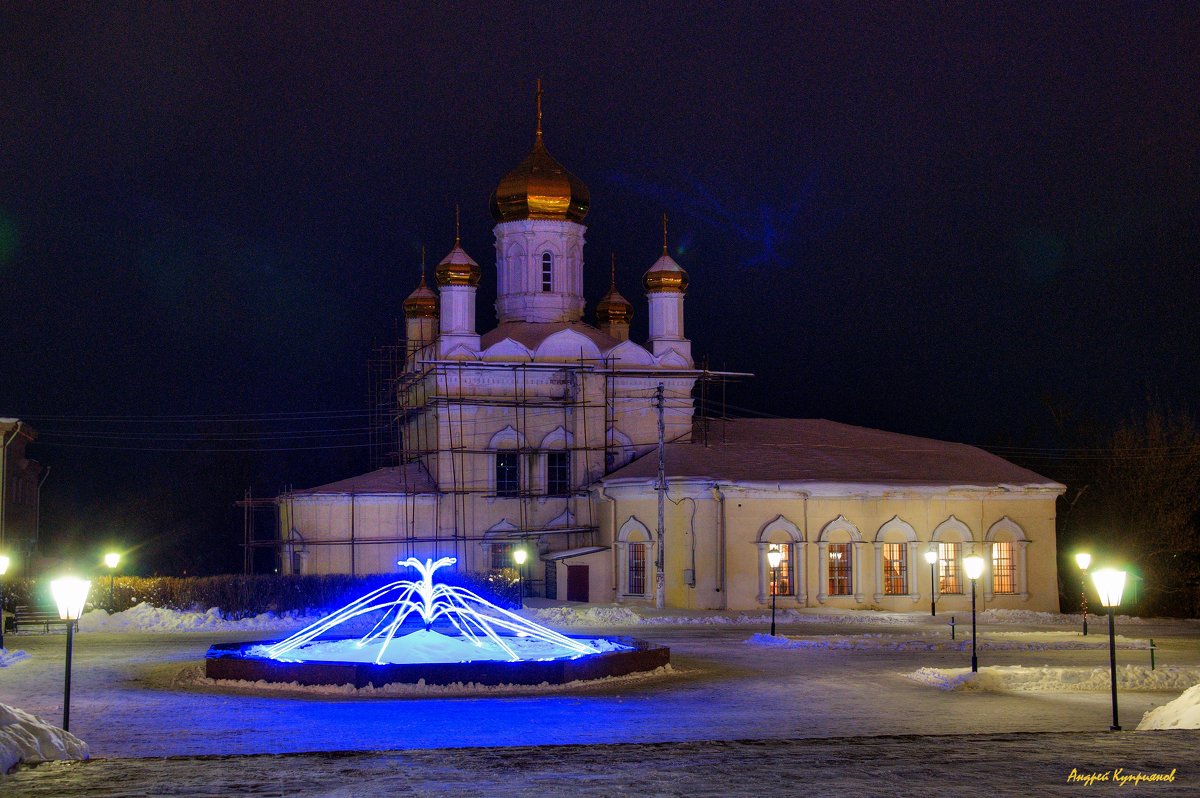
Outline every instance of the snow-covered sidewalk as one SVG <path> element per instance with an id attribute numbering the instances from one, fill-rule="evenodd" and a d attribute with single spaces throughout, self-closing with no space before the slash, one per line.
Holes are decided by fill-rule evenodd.
<path id="1" fill-rule="evenodd" d="M 1200 774 L 1195 764 L 1200 732 L 1089 732 L 936 736 L 898 736 L 813 739 L 720 740 L 604 745 L 450 749 L 139 760 L 117 759 L 51 764 L 17 772 L 4 785 L 6 798 L 106 798 L 167 795 L 329 797 L 444 795 L 466 798 L 512 798 L 531 795 L 582 798 L 643 795 L 692 797 L 829 795 L 844 798 L 887 795 L 922 796 L 1079 796 L 1092 776 L 1090 793 L 1191 797 L 1200 791 Z M 1130 780 L 1139 774 L 1173 780 L 1136 785 Z"/>

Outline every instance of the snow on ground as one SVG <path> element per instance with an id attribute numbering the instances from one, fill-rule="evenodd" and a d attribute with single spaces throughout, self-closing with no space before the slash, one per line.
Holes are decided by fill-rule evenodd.
<path id="1" fill-rule="evenodd" d="M 96 632 L 201 632 L 247 631 L 260 632 L 292 631 L 320 620 L 325 613 L 266 613 L 243 619 L 226 619 L 216 607 L 203 612 L 186 612 L 157 608 L 144 603 L 112 615 L 100 608 L 86 613 L 80 622 L 80 630 Z M 552 627 L 591 627 L 596 628 L 671 625 L 764 625 L 770 622 L 770 612 L 657 610 L 653 608 L 618 605 L 556 605 L 525 607 L 520 614 Z M 864 610 L 780 609 L 776 614 L 778 624 L 905 625 L 913 624 L 915 614 Z M 1082 616 L 1020 610 L 989 609 L 978 614 L 980 624 L 1077 626 Z M 1116 620 L 1118 625 L 1148 623 L 1145 619 L 1119 615 Z M 955 615 L 960 629 L 964 627 L 970 614 L 962 613 Z M 1104 616 L 1089 615 L 1090 624 L 1099 625 L 1105 620 Z M 932 622 L 947 624 L 950 616 L 943 615 Z"/>
<path id="2" fill-rule="evenodd" d="M 1195 796 L 1200 785 L 1194 764 L 1200 732 L 1111 733 L 1106 730 L 1024 734 L 990 734 L 974 736 L 884 736 L 790 740 L 717 740 L 604 745 L 494 746 L 393 751 L 317 752 L 294 755 L 95 759 L 85 762 L 54 763 L 19 771 L 5 783 L 5 798 L 131 798 L 137 796 L 286 796 L 290 798 L 362 798 L 366 796 L 454 796 L 458 798 L 666 796 L 836 796 L 840 798 L 873 798 L 892 795 L 912 798 L 984 795 L 994 798 L 1078 798 L 1090 795 Z M 1160 780 L 1136 784 L 1138 774 Z"/>
<path id="3" fill-rule="evenodd" d="M 29 659 L 29 655 L 24 650 L 12 650 L 0 648 L 0 668 L 8 667 L 22 661 Z"/>
<path id="4" fill-rule="evenodd" d="M 598 627 L 649 625 L 687 625 L 704 624 L 727 625 L 753 625 L 770 623 L 771 612 L 657 610 L 649 607 L 615 605 L 563 605 L 525 608 L 524 614 L 550 626 L 575 626 Z M 908 625 L 913 623 L 914 614 L 871 610 L 778 609 L 776 613 L 777 624 Z M 1081 625 L 1082 615 L 1016 610 L 991 609 L 977 613 L 978 623 L 1069 626 Z M 969 622 L 969 612 L 940 615 L 940 623 L 948 623 L 953 616 L 961 627 Z M 1127 616 L 1116 616 L 1117 625 L 1147 623 L 1144 619 Z M 1089 623 L 1096 625 L 1106 620 L 1106 616 L 1089 615 Z"/>
<path id="5" fill-rule="evenodd" d="M 50 724 L 22 710 L 0 703 L 0 778 L 21 763 L 51 760 L 76 760 L 88 758 L 88 746 L 74 735 Z"/>
<path id="6" fill-rule="evenodd" d="M 906 676 L 921 684 L 944 690 L 976 690 L 996 692 L 1110 692 L 1110 669 L 1106 667 L 1083 668 L 1079 667 L 1030 667 L 1017 665 L 984 667 L 974 674 L 969 668 L 942 669 L 938 668 L 922 668 Z M 1147 666 L 1129 664 L 1117 667 L 1117 684 L 1118 692 L 1183 690 L 1200 682 L 1200 667 L 1179 668 L 1175 667 L 1152 670 Z"/>
<path id="7" fill-rule="evenodd" d="M 1140 730 L 1187 729 L 1200 729 L 1200 684 L 1196 684 L 1183 693 L 1180 697 L 1163 706 L 1155 708 L 1146 714 L 1136 729 Z"/>
<path id="8" fill-rule="evenodd" d="M 566 686 L 501 688 L 396 686 L 373 692 L 203 680 L 203 655 L 211 643 L 279 639 L 316 618 L 267 615 L 233 622 L 214 613 L 178 613 L 141 607 L 112 616 L 94 612 L 76 637 L 71 728 L 89 744 L 92 761 L 22 768 L 0 787 L 4 796 L 223 794 L 347 795 L 437 793 L 475 795 L 761 794 L 759 779 L 746 779 L 747 769 L 769 771 L 782 794 L 813 782 L 817 792 L 872 796 L 889 791 L 888 766 L 907 769 L 903 794 L 963 794 L 985 782 L 992 794 L 1029 794 L 1079 794 L 1068 773 L 1117 767 L 1168 771 L 1179 765 L 1182 787 L 1200 794 L 1200 775 L 1189 770 L 1200 731 L 1094 734 L 1111 723 L 1104 633 L 1082 638 L 1078 616 L 990 611 L 980 615 L 980 649 L 988 653 L 981 676 L 967 677 L 969 640 L 949 641 L 945 615 L 791 609 L 777 614 L 788 648 L 746 643 L 768 627 L 770 614 L 577 605 L 556 606 L 544 602 L 521 613 L 556 628 L 602 627 L 604 635 L 631 635 L 670 647 L 673 666 L 663 673 Z M 1121 714 L 1126 729 L 1200 680 L 1200 625 L 1193 621 L 1121 619 Z M 0 673 L 0 701 L 48 719 L 62 715 L 63 632 L 24 631 L 13 636 L 30 658 Z M 1155 637 L 1160 672 L 1147 674 L 1148 651 L 1135 651 L 1143 637 Z M 945 683 L 990 677 L 997 683 L 944 689 Z M 991 735 L 1005 755 L 988 754 L 979 736 Z M 958 631 L 969 631 L 969 615 L 958 615 Z M 924 670 L 935 690 L 910 675 Z"/>
<path id="9" fill-rule="evenodd" d="M 869 633 L 858 635 L 831 634 L 802 638 L 756 633 L 747 640 L 747 644 L 772 648 L 848 650 L 935 651 L 968 651 L 972 648 L 969 636 L 961 635 L 953 640 L 947 635 L 931 635 L 927 633 L 919 635 L 903 635 L 887 633 Z M 1080 649 L 1079 650 L 1108 649 L 1108 637 L 1084 637 L 1077 632 L 1058 632 L 1028 631 L 1010 632 L 989 630 L 977 643 L 978 651 L 1032 651 Z M 1150 646 L 1146 640 L 1115 636 L 1117 649 L 1146 649 Z"/>
<path id="10" fill-rule="evenodd" d="M 287 631 L 318 621 L 321 616 L 290 613 L 279 614 L 268 612 L 249 618 L 234 620 L 224 618 L 216 607 L 203 612 L 184 612 L 153 607 L 144 602 L 130 609 L 110 615 L 106 610 L 98 609 L 86 613 L 79 622 L 79 631 L 84 632 L 156 632 Z"/>

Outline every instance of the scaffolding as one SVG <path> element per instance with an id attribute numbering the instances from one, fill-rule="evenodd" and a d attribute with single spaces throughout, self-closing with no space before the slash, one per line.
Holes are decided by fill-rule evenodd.
<path id="1" fill-rule="evenodd" d="M 689 421 L 685 430 L 677 423 L 667 442 L 691 438 L 707 443 L 711 383 L 722 385 L 719 415 L 725 417 L 724 384 L 750 375 L 701 369 L 663 369 L 627 366 L 603 357 L 545 362 L 515 362 L 438 360 L 433 343 L 395 340 L 374 349 L 367 362 L 368 381 L 369 457 L 371 469 L 398 468 L 400 501 L 396 534 L 369 538 L 372 544 L 395 544 L 400 557 L 417 556 L 419 547 L 432 543 L 465 566 L 470 560 L 468 549 L 482 543 L 513 544 L 547 542 L 553 550 L 570 550 L 597 545 L 599 515 L 591 486 L 599 479 L 658 446 L 657 430 L 650 425 L 633 439 L 615 434 L 629 407 L 651 407 L 658 382 L 676 383 L 666 394 L 668 406 L 686 407 Z M 511 427 L 518 472 L 515 488 L 499 490 L 492 465 L 483 466 L 477 458 L 494 456 L 497 451 L 486 437 Z M 293 499 L 290 491 L 278 500 L 253 499 L 248 492 L 242 503 L 246 514 L 246 570 L 253 568 L 251 549 L 264 544 L 253 533 L 255 511 Z M 349 546 L 352 573 L 356 541 L 352 499 L 349 535 L 303 539 L 303 546 Z M 566 481 L 551 485 L 544 459 L 550 451 L 566 453 Z M 505 500 L 504 528 L 498 530 L 495 515 L 482 500 Z M 295 544 L 292 529 L 274 538 L 274 545 L 284 548 Z M 564 432 L 550 450 L 542 446 L 543 437 L 561 428 Z M 433 498 L 431 514 L 418 519 L 418 500 Z M 551 498 L 567 509 L 550 519 L 546 504 Z M 689 381 L 686 392 L 677 381 Z"/>

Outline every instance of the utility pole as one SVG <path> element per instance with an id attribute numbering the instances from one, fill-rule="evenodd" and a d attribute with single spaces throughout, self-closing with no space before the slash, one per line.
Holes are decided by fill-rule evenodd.
<path id="1" fill-rule="evenodd" d="M 658 477 L 656 485 L 658 500 L 658 515 L 656 561 L 656 608 L 665 608 L 665 556 L 664 552 L 666 479 L 665 470 L 665 436 L 664 413 L 664 384 L 660 382 L 656 388 L 655 401 L 657 410 L 658 444 Z"/>

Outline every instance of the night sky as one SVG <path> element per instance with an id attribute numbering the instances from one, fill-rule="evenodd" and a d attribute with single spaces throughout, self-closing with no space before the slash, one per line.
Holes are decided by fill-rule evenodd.
<path id="1" fill-rule="evenodd" d="M 483 267 L 478 329 L 493 327 L 494 257 L 488 194 L 532 146 L 534 80 L 543 78 L 546 146 L 591 189 L 586 276 L 589 310 L 607 288 L 609 256 L 615 252 L 618 288 L 635 303 L 634 340 L 645 340 L 646 311 L 639 277 L 661 251 L 660 214 L 669 213 L 672 255 L 690 272 L 685 331 L 713 368 L 753 372 L 756 379 L 730 389 L 728 402 L 759 413 L 815 417 L 979 444 L 1054 445 L 1048 404 L 1114 422 L 1152 398 L 1175 403 L 1194 398 L 1200 366 L 1196 303 L 1200 296 L 1200 14 L 1193 3 L 734 4 L 302 4 L 184 3 L 77 5 L 4 3 L 0 17 L 0 415 L 30 420 L 42 434 L 31 454 L 52 469 L 43 493 L 43 552 L 83 558 L 108 541 L 135 548 L 135 570 L 194 573 L 240 567 L 240 516 L 231 505 L 249 487 L 262 497 L 366 471 L 367 357 L 391 339 L 427 245 L 431 268 L 453 244 L 455 203 L 461 204 L 463 246 Z"/>

